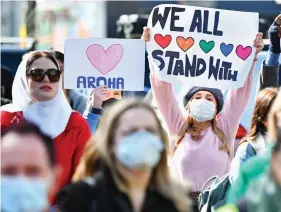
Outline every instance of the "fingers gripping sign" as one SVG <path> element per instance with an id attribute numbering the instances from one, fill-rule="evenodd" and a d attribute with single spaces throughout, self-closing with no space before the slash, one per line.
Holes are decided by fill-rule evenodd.
<path id="1" fill-rule="evenodd" d="M 89 100 L 92 107 L 97 108 L 101 108 L 104 101 L 106 101 L 112 98 L 118 99 L 119 101 L 122 97 L 121 96 L 121 91 L 117 90 L 111 90 L 105 85 L 100 85 L 98 88 L 94 89 L 91 95 Z"/>
<path id="2" fill-rule="evenodd" d="M 97 108 L 101 108 L 103 102 L 107 100 L 108 100 L 109 95 L 109 91 L 107 87 L 108 86 L 102 85 L 98 87 L 99 88 L 94 89 L 91 95 L 90 100 L 91 102 L 90 103 L 92 107 Z"/>

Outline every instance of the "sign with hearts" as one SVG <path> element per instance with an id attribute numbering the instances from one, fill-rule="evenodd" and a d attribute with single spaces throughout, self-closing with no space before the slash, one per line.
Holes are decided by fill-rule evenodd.
<path id="1" fill-rule="evenodd" d="M 90 38 L 88 39 L 66 39 L 65 44 L 65 65 L 64 84 L 66 89 L 94 89 L 102 85 L 106 85 L 111 89 L 117 90 L 138 91 L 144 91 L 145 60 L 145 43 L 143 40 L 135 39 L 100 39 Z"/>
<path id="2" fill-rule="evenodd" d="M 164 4 L 156 6 L 151 13 L 148 22 L 148 26 L 151 40 L 147 44 L 147 51 L 159 68 L 159 75 L 163 81 L 172 82 L 179 80 L 184 84 L 190 86 L 204 86 L 225 89 L 235 89 L 243 86 L 254 60 L 256 50 L 253 45 L 258 29 L 259 17 L 257 13 L 241 12 L 202 7 L 187 6 L 181 5 Z"/>

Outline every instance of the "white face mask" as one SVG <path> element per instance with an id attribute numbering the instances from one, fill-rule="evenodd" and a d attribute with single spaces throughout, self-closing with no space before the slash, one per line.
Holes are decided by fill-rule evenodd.
<path id="1" fill-rule="evenodd" d="M 16 212 L 29 212 L 27 211 L 41 212 L 48 208 L 48 187 L 49 183 L 39 178 L 29 178 L 21 176 L 15 176 L 11 177 L 1 175 L 1 188 L 2 196 L 1 207 L 3 211 Z"/>
<path id="2" fill-rule="evenodd" d="M 161 158 L 161 153 L 164 149 L 163 143 L 159 137 L 149 132 L 142 131 L 138 131 L 122 139 L 118 145 L 116 149 L 116 156 L 119 161 L 126 167 L 133 170 L 142 167 L 153 168 L 157 165 Z"/>
<path id="3" fill-rule="evenodd" d="M 216 108 L 215 104 L 205 99 L 203 99 L 195 100 L 197 99 L 193 100 L 189 103 L 190 111 L 190 116 L 196 120 L 196 121 L 201 122 L 208 121 L 213 119 L 215 115 Z"/>

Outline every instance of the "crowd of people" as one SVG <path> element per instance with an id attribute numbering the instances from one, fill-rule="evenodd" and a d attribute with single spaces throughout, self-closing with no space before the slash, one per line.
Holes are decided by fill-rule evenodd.
<path id="1" fill-rule="evenodd" d="M 234 152 L 235 136 L 239 126 L 239 121 L 249 101 L 253 80 L 252 73 L 258 57 L 264 46 L 261 32 L 253 40 L 253 45 L 256 49 L 255 57 L 245 83 L 241 88 L 231 91 L 225 100 L 221 90 L 207 87 L 191 87 L 184 97 L 183 102 L 188 115 L 183 115 L 171 84 L 160 80 L 157 75 L 157 67 L 152 57 L 148 55 L 150 72 L 151 91 L 161 115 L 167 126 L 167 132 L 163 127 L 153 107 L 140 99 L 136 98 L 127 98 L 123 91 L 109 90 L 105 84 L 93 90 L 88 99 L 73 90 L 64 89 L 63 77 L 64 73 L 64 56 L 62 52 L 48 50 L 44 51 L 33 51 L 23 56 L 12 85 L 12 102 L 1 107 L 1 152 L 2 156 L 1 171 L 1 212 L 19 212 L 26 211 L 43 212 L 47 211 L 72 212 L 116 211 L 153 212 L 157 211 L 166 212 L 189 212 L 217 210 L 223 212 L 277 212 L 281 209 L 281 93 L 278 83 L 281 47 L 280 43 L 281 33 L 281 15 L 278 15 L 269 29 L 270 47 L 260 73 L 260 90 L 257 94 L 256 103 L 252 119 L 251 128 L 246 137 L 242 139 L 236 152 Z M 213 176 L 218 176 L 227 182 L 227 189 L 219 191 L 221 196 L 215 199 L 207 189 L 201 190 Z M 141 40 L 150 41 L 150 28 L 145 28 Z M 214 184 L 207 184 L 210 190 Z M 221 188 L 219 180 L 216 188 Z"/>

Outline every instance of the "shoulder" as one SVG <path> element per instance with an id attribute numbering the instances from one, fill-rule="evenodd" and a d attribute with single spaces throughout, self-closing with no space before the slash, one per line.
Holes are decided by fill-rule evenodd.
<path id="1" fill-rule="evenodd" d="M 8 119 L 12 119 L 13 117 L 17 115 L 17 112 L 12 112 L 1 110 L 0 109 L 1 121 L 4 119 L 4 120 Z"/>
<path id="2" fill-rule="evenodd" d="M 247 149 L 249 142 L 247 141 L 244 142 L 239 144 L 238 149 L 237 147 L 237 152 L 245 151 Z"/>
<path id="3" fill-rule="evenodd" d="M 74 132 L 84 141 L 88 141 L 88 140 L 91 136 L 91 131 L 89 126 L 86 120 L 81 115 L 81 114 L 75 111 L 72 111 L 72 112 L 69 119 L 67 126 L 66 126 L 65 130 L 69 132 L 70 131 Z"/>
<path id="4" fill-rule="evenodd" d="M 74 212 L 81 211 L 86 212 L 91 211 L 92 207 L 92 203 L 95 199 L 95 197 L 97 194 L 97 185 L 96 180 L 92 179 L 88 182 L 85 180 L 77 182 L 66 187 L 62 189 L 58 195 L 58 202 L 59 208 L 63 211 Z"/>
<path id="5" fill-rule="evenodd" d="M 239 145 L 239 146 L 237 150 L 236 155 L 240 158 L 241 162 L 244 162 L 252 156 L 256 155 L 256 152 L 253 146 L 250 141 L 249 143 L 248 141 L 246 142 L 245 142 Z"/>
<path id="6" fill-rule="evenodd" d="M 87 125 L 87 123 L 85 119 L 85 117 L 84 119 L 80 113 L 76 111 L 72 111 L 72 112 L 69 119 L 67 126 L 67 128 L 81 127 L 85 127 L 83 126 Z"/>
<path id="7" fill-rule="evenodd" d="M 7 126 L 11 125 L 15 122 L 16 123 L 23 119 L 23 116 L 22 111 L 10 112 L 11 111 L 2 110 L 2 108 L 1 106 L 0 113 L 1 121 L 1 125 L 7 125 Z"/>
<path id="8" fill-rule="evenodd" d="M 259 154 L 254 157 L 251 158 L 244 163 L 241 168 L 242 173 L 251 176 L 259 175 L 261 173 L 269 166 L 270 162 L 271 151 L 269 150 Z"/>

